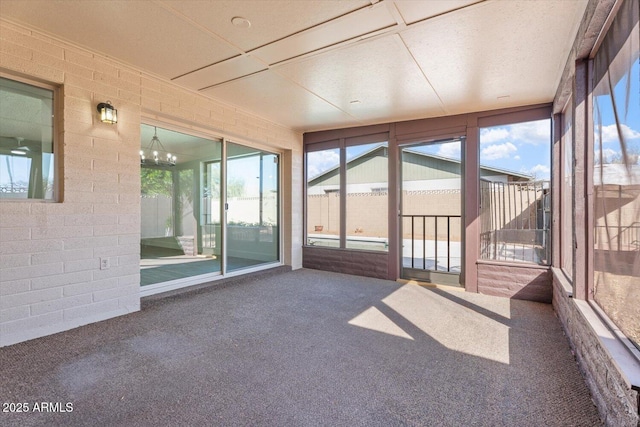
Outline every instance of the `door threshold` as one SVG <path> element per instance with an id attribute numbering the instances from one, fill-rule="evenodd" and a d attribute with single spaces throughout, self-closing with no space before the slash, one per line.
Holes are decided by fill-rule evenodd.
<path id="1" fill-rule="evenodd" d="M 435 283 L 431 282 L 421 281 L 413 279 L 404 279 L 398 278 L 400 279 L 396 279 L 396 282 L 403 284 L 417 285 L 420 286 L 433 288 L 437 288 L 445 290 L 465 291 L 464 287 L 460 285 L 442 284 Z"/>

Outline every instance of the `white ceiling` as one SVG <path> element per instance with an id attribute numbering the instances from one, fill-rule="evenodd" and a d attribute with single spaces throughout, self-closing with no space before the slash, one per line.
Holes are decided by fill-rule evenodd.
<path id="1" fill-rule="evenodd" d="M 152 1 L 0 0 L 0 17 L 23 24 L 119 60 L 190 89 L 299 131 L 307 131 L 455 114 L 551 101 L 588 0 L 328 0 Z M 250 28 L 236 27 L 230 22 L 234 16 L 249 19 Z"/>

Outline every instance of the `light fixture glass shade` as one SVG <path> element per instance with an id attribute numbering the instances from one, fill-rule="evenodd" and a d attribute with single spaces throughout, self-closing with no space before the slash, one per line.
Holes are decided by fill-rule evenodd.
<path id="1" fill-rule="evenodd" d="M 105 102 L 107 103 L 102 103 L 98 104 L 97 108 L 100 113 L 100 120 L 104 123 L 108 123 L 113 124 L 117 123 L 117 110 L 111 105 L 110 101 Z"/>

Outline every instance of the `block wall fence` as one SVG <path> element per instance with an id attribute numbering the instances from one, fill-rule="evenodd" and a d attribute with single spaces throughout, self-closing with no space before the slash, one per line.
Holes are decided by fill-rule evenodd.
<path id="1" fill-rule="evenodd" d="M 388 193 L 361 193 L 347 194 L 347 207 L 346 229 L 348 235 L 358 235 L 362 237 L 388 237 L 388 216 L 383 214 L 388 210 Z M 461 194 L 459 190 L 426 190 L 424 191 L 411 191 L 403 193 L 403 205 L 406 213 L 461 216 Z M 337 193 L 329 193 L 321 195 L 308 195 L 307 200 L 307 233 L 339 235 L 339 197 Z M 461 228 L 458 220 L 452 228 L 450 237 L 452 241 L 461 242 Z M 446 240 L 447 235 L 444 221 L 440 226 L 439 239 Z M 429 226 L 425 236 L 430 239 L 434 239 L 434 230 Z M 403 238 L 411 238 L 411 230 L 404 230 Z M 322 227 L 322 232 L 315 231 L 315 227 Z M 422 237 L 422 228 L 415 231 Z M 429 210 L 424 211 L 427 205 Z"/>

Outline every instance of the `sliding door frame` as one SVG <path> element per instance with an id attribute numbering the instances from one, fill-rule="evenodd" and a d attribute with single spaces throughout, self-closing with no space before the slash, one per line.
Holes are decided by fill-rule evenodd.
<path id="1" fill-rule="evenodd" d="M 233 137 L 221 136 L 220 132 L 199 127 L 195 128 L 191 126 L 171 121 L 162 120 L 155 116 L 148 116 L 143 114 L 140 125 L 154 126 L 168 130 L 202 138 L 221 143 L 220 176 L 220 191 L 221 245 L 220 268 L 218 272 L 203 274 L 140 287 L 140 295 L 143 297 L 224 279 L 284 265 L 283 256 L 284 252 L 283 237 L 283 196 L 282 192 L 283 184 L 283 172 L 282 163 L 284 152 L 256 141 Z M 227 146 L 229 142 L 272 154 L 278 157 L 277 197 L 278 223 L 277 231 L 278 247 L 277 254 L 278 260 L 232 271 L 228 271 L 227 250 L 227 213 L 228 209 L 227 184 Z M 202 175 L 203 162 L 200 162 L 198 173 Z M 202 195 L 199 188 L 198 199 Z M 201 201 L 196 204 L 200 205 Z"/>

